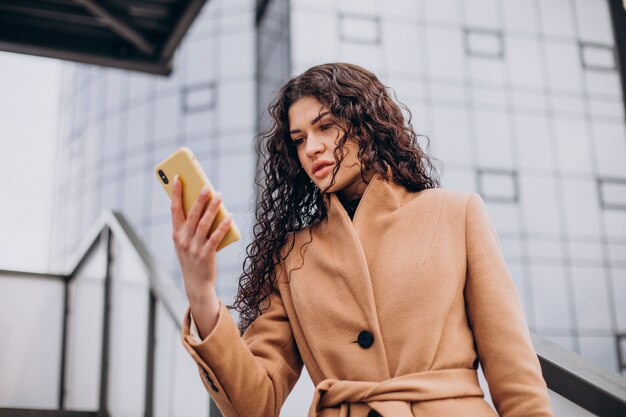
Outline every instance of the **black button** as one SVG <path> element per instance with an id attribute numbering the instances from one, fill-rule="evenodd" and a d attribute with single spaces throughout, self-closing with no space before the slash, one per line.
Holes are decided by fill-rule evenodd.
<path id="1" fill-rule="evenodd" d="M 368 416 L 369 417 L 382 417 L 377 411 L 372 409 L 372 410 L 369 411 Z"/>
<path id="2" fill-rule="evenodd" d="M 371 347 L 374 341 L 374 336 L 368 331 L 363 331 L 359 333 L 357 341 L 360 346 L 361 347 L 365 349 Z"/>

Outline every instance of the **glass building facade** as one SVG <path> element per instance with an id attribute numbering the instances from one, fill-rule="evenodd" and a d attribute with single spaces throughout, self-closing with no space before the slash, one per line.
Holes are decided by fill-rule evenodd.
<path id="1" fill-rule="evenodd" d="M 481 194 L 498 233 L 506 261 L 521 296 L 530 329 L 615 372 L 626 373 L 626 131 L 618 61 L 607 0 L 269 0 L 257 22 L 257 4 L 251 0 L 210 0 L 186 37 L 175 59 L 175 71 L 167 78 L 75 64 L 66 64 L 57 169 L 58 186 L 52 259 L 65 260 L 104 209 L 121 210 L 156 257 L 173 276 L 180 276 L 170 234 L 169 201 L 153 174 L 153 166 L 180 145 L 189 146 L 195 152 L 244 233 L 244 239 L 222 251 L 218 291 L 227 303 L 233 298 L 254 219 L 256 153 L 252 138 L 265 123 L 263 113 L 276 90 L 288 77 L 318 63 L 340 61 L 356 63 L 374 71 L 411 110 L 416 132 L 430 139 L 430 152 L 442 161 L 442 186 Z"/>
<path id="2" fill-rule="evenodd" d="M 56 208 L 52 258 L 63 260 L 74 250 L 84 234 L 103 210 L 110 209 L 122 212 L 149 247 L 152 253 L 173 276 L 179 276 L 172 240 L 168 197 L 159 184 L 153 171 L 155 165 L 180 146 L 189 146 L 197 156 L 215 187 L 223 191 L 225 204 L 244 233 L 251 228 L 250 209 L 254 199 L 253 186 L 255 155 L 251 140 L 256 130 L 256 102 L 254 5 L 252 1 L 209 1 L 185 38 L 175 58 L 175 69 L 169 78 L 78 64 L 66 64 L 63 84 L 62 111 L 57 175 L 59 187 Z M 243 243 L 250 237 L 245 235 L 241 242 L 223 250 L 220 276 L 233 276 L 220 281 L 220 291 L 230 297 L 233 293 L 244 250 Z"/>

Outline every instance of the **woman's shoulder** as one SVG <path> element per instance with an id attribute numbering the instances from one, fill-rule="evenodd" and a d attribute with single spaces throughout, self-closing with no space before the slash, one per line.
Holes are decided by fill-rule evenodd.
<path id="1" fill-rule="evenodd" d="M 414 219 L 417 223 L 431 222 L 443 230 L 447 230 L 449 234 L 455 231 L 460 232 L 464 230 L 467 219 L 468 210 L 471 210 L 470 203 L 473 201 L 475 205 L 476 201 L 476 196 L 480 199 L 480 195 L 474 192 L 444 187 L 425 189 L 411 194 L 411 200 L 403 207 L 402 214 L 408 219 Z"/>
<path id="2" fill-rule="evenodd" d="M 419 191 L 411 192 L 411 202 L 415 203 L 437 205 L 450 207 L 451 206 L 460 209 L 465 209 L 470 198 L 474 192 L 463 191 L 446 187 L 438 187 L 436 188 L 430 188 Z"/>

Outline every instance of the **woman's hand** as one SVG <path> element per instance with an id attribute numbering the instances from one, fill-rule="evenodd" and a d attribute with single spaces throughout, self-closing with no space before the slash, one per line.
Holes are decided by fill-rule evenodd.
<path id="1" fill-rule="evenodd" d="M 198 322 L 196 314 L 201 311 L 205 313 L 212 312 L 218 313 L 219 305 L 215 291 L 215 284 L 217 277 L 216 250 L 230 228 L 231 219 L 228 215 L 210 235 L 209 232 L 217 214 L 221 203 L 221 197 L 219 193 L 211 198 L 208 186 L 203 189 L 189 211 L 187 218 L 185 218 L 182 195 L 183 191 L 179 177 L 174 177 L 171 210 L 173 229 L 173 238 L 176 252 L 181 269 L 186 293 L 194 313 L 194 319 Z"/>

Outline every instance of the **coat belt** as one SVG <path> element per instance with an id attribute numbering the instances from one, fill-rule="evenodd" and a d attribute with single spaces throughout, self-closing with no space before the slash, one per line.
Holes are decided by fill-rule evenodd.
<path id="1" fill-rule="evenodd" d="M 384 417 L 413 417 L 410 402 L 475 396 L 484 397 L 483 392 L 479 384 L 476 370 L 459 368 L 453 369 L 437 370 L 408 374 L 381 381 L 357 381 L 330 379 L 322 380 L 316 387 L 312 404 L 309 413 L 309 417 L 315 417 L 318 412 L 329 407 L 341 407 L 340 416 L 347 416 L 349 403 L 365 403 Z"/>

